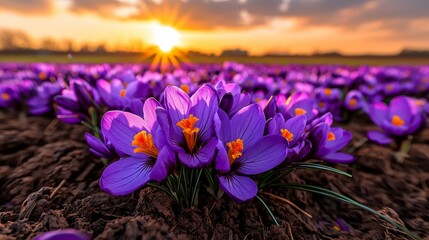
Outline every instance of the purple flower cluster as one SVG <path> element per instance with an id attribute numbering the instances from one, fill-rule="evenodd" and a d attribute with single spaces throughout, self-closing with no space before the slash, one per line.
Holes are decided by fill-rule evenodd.
<path id="1" fill-rule="evenodd" d="M 308 98 L 292 101 L 281 111 L 282 106 L 275 108 L 272 118 L 267 118 L 262 107 L 249 101 L 243 104 L 243 97 L 239 90 L 236 94 L 224 94 L 230 86 L 219 84 L 215 87 L 208 83 L 199 88 L 190 97 L 184 90 L 174 86 L 168 86 L 162 94 L 159 102 L 153 98 L 148 98 L 143 104 L 140 115 L 124 111 L 113 110 L 106 112 L 101 121 L 101 130 L 106 139 L 121 156 L 120 160 L 114 162 L 107 167 L 101 176 L 100 185 L 102 189 L 114 195 L 127 195 L 151 181 L 161 182 L 169 176 L 176 173 L 179 165 L 192 169 L 212 168 L 221 189 L 236 201 L 248 201 L 257 195 L 258 188 L 253 176 L 275 169 L 279 165 L 313 158 L 317 158 L 336 163 L 348 163 L 354 159 L 351 155 L 336 152 L 351 141 L 351 133 L 340 128 L 331 127 L 333 115 L 327 114 L 317 118 L 312 105 L 308 103 Z M 99 148 L 103 151 L 107 153 L 107 148 Z M 239 86 L 234 84 L 238 91 Z"/>

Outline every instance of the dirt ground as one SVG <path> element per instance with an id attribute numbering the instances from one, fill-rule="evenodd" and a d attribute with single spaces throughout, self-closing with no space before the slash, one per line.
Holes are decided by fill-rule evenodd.
<path id="1" fill-rule="evenodd" d="M 124 197 L 112 197 L 100 190 L 98 180 L 104 167 L 100 160 L 89 152 L 83 138 L 85 130 L 82 126 L 65 125 L 51 118 L 31 117 L 24 119 L 9 115 L 0 118 L 0 239 L 29 239 L 43 232 L 61 228 L 72 228 L 81 229 L 97 239 L 407 239 L 407 236 L 397 231 L 371 214 L 354 206 L 321 196 L 294 190 L 276 189 L 270 193 L 291 200 L 298 208 L 267 195 L 262 195 L 281 225 L 276 227 L 266 211 L 257 200 L 244 204 L 237 204 L 225 197 L 217 201 L 211 198 L 200 199 L 198 209 L 177 209 L 167 195 L 151 188 L 146 188 Z M 429 240 L 429 128 L 414 138 L 409 159 L 400 164 L 391 158 L 393 153 L 389 148 L 366 143 L 355 152 L 359 159 L 351 165 L 337 167 L 352 174 L 353 179 L 331 173 L 309 170 L 298 170 L 287 176 L 284 181 L 296 183 L 306 183 L 328 188 L 351 197 L 368 206 L 386 213 L 420 236 Z M 374 128 L 368 120 L 362 119 L 342 126 L 353 132 L 354 144 L 363 138 L 366 130 Z M 349 232 L 339 230 L 338 221 L 349 228 Z"/>

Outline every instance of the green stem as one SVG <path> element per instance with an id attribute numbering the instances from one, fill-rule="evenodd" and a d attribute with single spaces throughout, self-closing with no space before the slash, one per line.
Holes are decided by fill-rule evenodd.
<path id="1" fill-rule="evenodd" d="M 198 193 L 197 189 L 199 188 L 199 183 L 201 175 L 203 170 L 201 169 L 197 170 L 198 172 L 197 178 L 195 184 L 194 183 L 194 188 L 192 194 L 191 202 L 191 206 L 193 206 L 195 202 L 195 200 L 197 196 L 197 191 Z"/>

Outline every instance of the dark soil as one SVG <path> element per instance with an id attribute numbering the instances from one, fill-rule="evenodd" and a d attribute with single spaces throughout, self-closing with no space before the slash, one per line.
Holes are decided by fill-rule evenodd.
<path id="1" fill-rule="evenodd" d="M 23 119 L 16 117 L 0 117 L 0 239 L 29 239 L 43 232 L 61 228 L 74 228 L 83 230 L 97 239 L 407 239 L 407 237 L 373 215 L 354 206 L 324 197 L 300 191 L 280 189 L 274 190 L 270 193 L 289 200 L 313 217 L 307 216 L 296 208 L 269 195 L 262 195 L 281 224 L 276 227 L 266 211 L 257 200 L 244 204 L 237 204 L 225 197 L 218 201 L 211 198 L 200 199 L 198 208 L 179 210 L 165 194 L 151 188 L 146 188 L 125 197 L 113 197 L 99 190 L 98 179 L 103 169 L 100 160 L 90 154 L 83 139 L 84 128 L 80 126 L 70 126 L 48 118 L 34 117 Z M 414 139 L 409 159 L 401 164 L 392 159 L 393 152 L 388 148 L 366 143 L 354 153 L 360 158 L 351 166 L 336 166 L 352 174 L 353 179 L 329 173 L 299 169 L 285 178 L 287 182 L 306 183 L 328 188 L 351 197 L 395 219 L 420 236 L 429 238 L 429 128 L 425 130 Z M 373 127 L 365 119 L 342 126 L 353 132 L 355 144 L 363 137 L 366 130 Z M 338 219 L 348 226 L 349 232 L 340 230 L 335 223 Z"/>

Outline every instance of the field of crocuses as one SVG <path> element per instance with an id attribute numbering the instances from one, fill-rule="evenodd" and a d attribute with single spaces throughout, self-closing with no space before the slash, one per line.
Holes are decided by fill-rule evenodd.
<path id="1" fill-rule="evenodd" d="M 358 67 L 321 65 L 245 65 L 226 61 L 222 64 L 183 64 L 180 69 L 165 71 L 154 70 L 143 64 L 0 64 L 0 239 L 7 239 L 120 239 L 417 239 L 429 237 L 429 130 L 426 126 L 429 113 L 429 66 Z"/>

